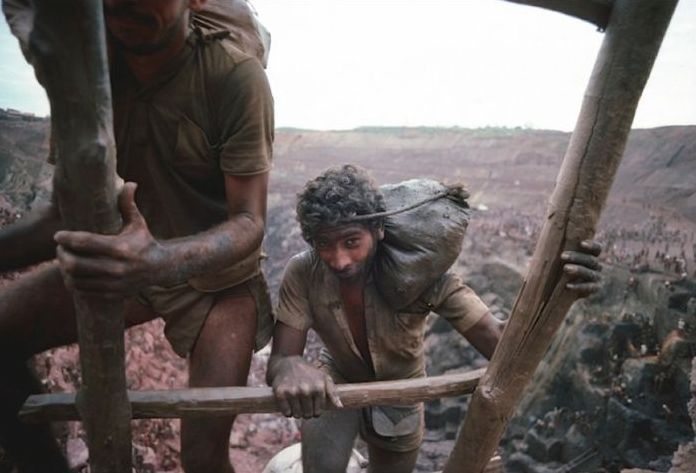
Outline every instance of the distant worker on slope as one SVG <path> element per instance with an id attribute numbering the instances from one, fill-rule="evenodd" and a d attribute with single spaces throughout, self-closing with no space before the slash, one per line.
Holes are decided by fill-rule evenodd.
<path id="1" fill-rule="evenodd" d="M 273 131 L 273 99 L 260 59 L 244 52 L 229 41 L 229 31 L 204 29 L 191 22 L 205 5 L 205 0 L 103 0 L 108 34 L 118 173 L 127 181 L 119 199 L 124 225 L 120 234 L 111 236 L 62 231 L 63 223 L 56 203 L 0 231 L 0 272 L 52 259 L 58 253 L 58 260 L 37 268 L 0 291 L 0 446 L 21 472 L 70 472 L 46 425 L 28 426 L 17 421 L 17 411 L 28 395 L 40 389 L 24 362 L 35 353 L 77 341 L 77 331 L 71 290 L 125 299 L 124 315 L 127 328 L 162 316 L 165 322 L 164 334 L 180 357 L 189 357 L 189 383 L 192 387 L 245 385 L 253 350 L 267 344 L 273 328 L 268 292 L 259 264 L 265 222 L 268 175 L 271 165 Z M 182 462 L 187 473 L 233 473 L 229 458 L 229 437 L 234 417 L 181 420 Z M 4 0 L 5 12 L 30 4 L 27 0 Z M 246 3 L 229 0 L 231 4 L 248 9 Z M 19 21 L 27 15 L 8 18 Z"/>
<path id="2" fill-rule="evenodd" d="M 364 170 L 348 165 L 328 170 L 306 185 L 297 203 L 297 216 L 305 239 L 312 248 L 293 257 L 287 264 L 280 291 L 272 353 L 269 363 L 267 382 L 272 386 L 278 404 L 284 415 L 308 419 L 302 425 L 302 460 L 305 473 L 344 473 L 358 432 L 368 444 L 370 473 L 404 473 L 413 471 L 423 435 L 423 406 L 377 406 L 360 410 L 324 410 L 328 406 L 342 407 L 334 384 L 425 377 L 424 336 L 426 317 L 432 311 L 443 317 L 487 358 L 491 357 L 501 336 L 503 323 L 495 318 L 478 296 L 455 275 L 445 271 L 409 305 L 398 310 L 389 305 L 378 289 L 377 262 L 384 251 L 385 219 L 381 217 L 355 222 L 355 217 L 385 212 L 384 197 Z M 568 287 L 582 297 L 599 290 L 599 246 L 592 242 L 582 242 L 583 251 L 563 253 L 564 271 L 574 277 Z M 316 330 L 325 345 L 318 368 L 302 358 L 309 328 Z M 418 223 L 427 227 L 431 222 Z"/>

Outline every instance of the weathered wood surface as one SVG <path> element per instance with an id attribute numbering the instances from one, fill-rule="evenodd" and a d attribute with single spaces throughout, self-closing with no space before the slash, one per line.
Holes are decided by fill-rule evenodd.
<path id="1" fill-rule="evenodd" d="M 19 28 L 13 30 L 23 42 L 23 50 L 36 69 L 37 76 L 47 92 L 51 108 L 52 144 L 55 159 L 54 188 L 61 214 L 68 229 L 115 234 L 120 228 L 121 222 L 117 207 L 118 190 L 112 120 L 111 95 L 101 0 L 75 0 L 69 3 L 53 0 L 4 0 L 8 17 L 13 11 L 18 14 L 10 24 Z M 76 402 L 87 432 L 91 471 L 95 473 L 119 473 L 131 471 L 131 448 L 130 411 L 125 382 L 122 304 L 101 299 L 75 296 L 82 377 L 82 384 Z"/>
<path id="2" fill-rule="evenodd" d="M 135 391 L 128 392 L 134 418 L 181 418 L 204 417 L 245 413 L 269 413 L 278 411 L 271 389 L 267 387 L 230 387 L 228 388 L 204 388 L 173 390 Z M 403 380 L 338 385 L 337 389 L 345 408 L 356 408 L 378 404 L 409 404 L 451 396 L 472 393 L 485 369 L 473 371 L 432 377 Z M 75 393 L 70 393 L 31 395 L 20 412 L 20 418 L 28 422 L 79 420 L 80 417 L 75 407 Z"/>
<path id="3" fill-rule="evenodd" d="M 491 458 L 484 469 L 484 473 L 504 473 L 504 466 L 503 461 L 501 457 L 497 455 Z"/>
<path id="4" fill-rule="evenodd" d="M 676 4 L 678 0 L 616 0 L 609 23 L 585 96 L 580 115 L 567 150 L 531 265 L 498 348 L 469 405 L 468 414 L 443 473 L 480 473 L 495 451 L 514 409 L 574 300 L 573 295 L 564 288 L 568 278 L 563 274 L 559 255 L 565 250 L 577 250 L 580 241 L 594 237 L 599 217 L 624 150 L 638 102 L 648 78 Z"/>
<path id="5" fill-rule="evenodd" d="M 605 29 L 609 20 L 613 0 L 505 0 L 510 2 L 515 3 L 543 8 L 555 11 L 581 19 L 592 23 L 601 29 Z"/>

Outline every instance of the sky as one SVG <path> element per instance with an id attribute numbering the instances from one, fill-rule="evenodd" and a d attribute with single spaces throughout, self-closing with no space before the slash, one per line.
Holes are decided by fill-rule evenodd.
<path id="1" fill-rule="evenodd" d="M 349 129 L 361 126 L 432 126 L 476 128 L 490 126 L 573 130 L 585 88 L 603 37 L 593 25 L 561 14 L 498 0 L 252 0 L 260 18 L 273 35 L 268 74 L 276 101 L 276 126 L 316 129 Z M 696 123 L 696 0 L 680 0 L 637 112 L 633 128 Z M 45 95 L 34 79 L 5 23 L 0 21 L 0 107 L 18 109 L 45 116 L 49 111 Z"/>

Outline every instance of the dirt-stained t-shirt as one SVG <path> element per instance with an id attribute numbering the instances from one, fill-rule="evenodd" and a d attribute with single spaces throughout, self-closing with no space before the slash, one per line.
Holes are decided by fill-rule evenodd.
<path id="1" fill-rule="evenodd" d="M 362 356 L 353 338 L 341 302 L 338 279 L 311 249 L 293 257 L 286 266 L 280 290 L 276 318 L 287 325 L 301 331 L 313 328 L 321 338 L 330 356 L 331 368 L 337 372 L 342 381 L 352 382 L 379 381 L 420 377 L 425 375 L 424 345 L 423 341 L 427 316 L 432 311 L 443 317 L 460 333 L 464 333 L 481 319 L 488 309 L 478 296 L 455 275 L 446 273 L 408 308 L 398 311 L 391 309 L 380 296 L 373 281 L 369 277 L 364 292 L 364 309 L 368 346 L 374 367 L 374 375 Z"/>
<path id="2" fill-rule="evenodd" d="M 225 189 L 225 174 L 235 176 L 250 176 L 270 171 L 271 165 L 273 133 L 273 100 L 264 70 L 257 59 L 246 55 L 234 47 L 230 41 L 222 41 L 214 36 L 192 31 L 183 51 L 153 83 L 144 86 L 138 83 L 116 56 L 112 65 L 112 82 L 118 173 L 124 180 L 138 183 L 136 201 L 154 236 L 159 239 L 169 239 L 191 235 L 205 231 L 229 218 Z M 230 264 L 227 268 L 214 274 L 207 274 L 188 280 L 192 286 L 203 291 L 214 291 L 237 284 L 259 273 L 260 248 L 242 261 Z"/>

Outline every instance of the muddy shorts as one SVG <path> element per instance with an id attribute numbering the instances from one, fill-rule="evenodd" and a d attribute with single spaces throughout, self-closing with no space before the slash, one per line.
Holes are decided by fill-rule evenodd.
<path id="1" fill-rule="evenodd" d="M 271 338 L 274 322 L 270 297 L 264 275 L 260 274 L 235 286 L 214 292 L 202 292 L 195 289 L 186 283 L 168 287 L 151 286 L 140 292 L 137 298 L 139 302 L 151 308 L 165 319 L 164 334 L 174 350 L 180 357 L 187 357 L 193 348 L 211 309 L 218 297 L 245 297 L 252 296 L 256 304 L 257 316 L 257 329 L 255 343 L 255 350 L 263 348 Z"/>

